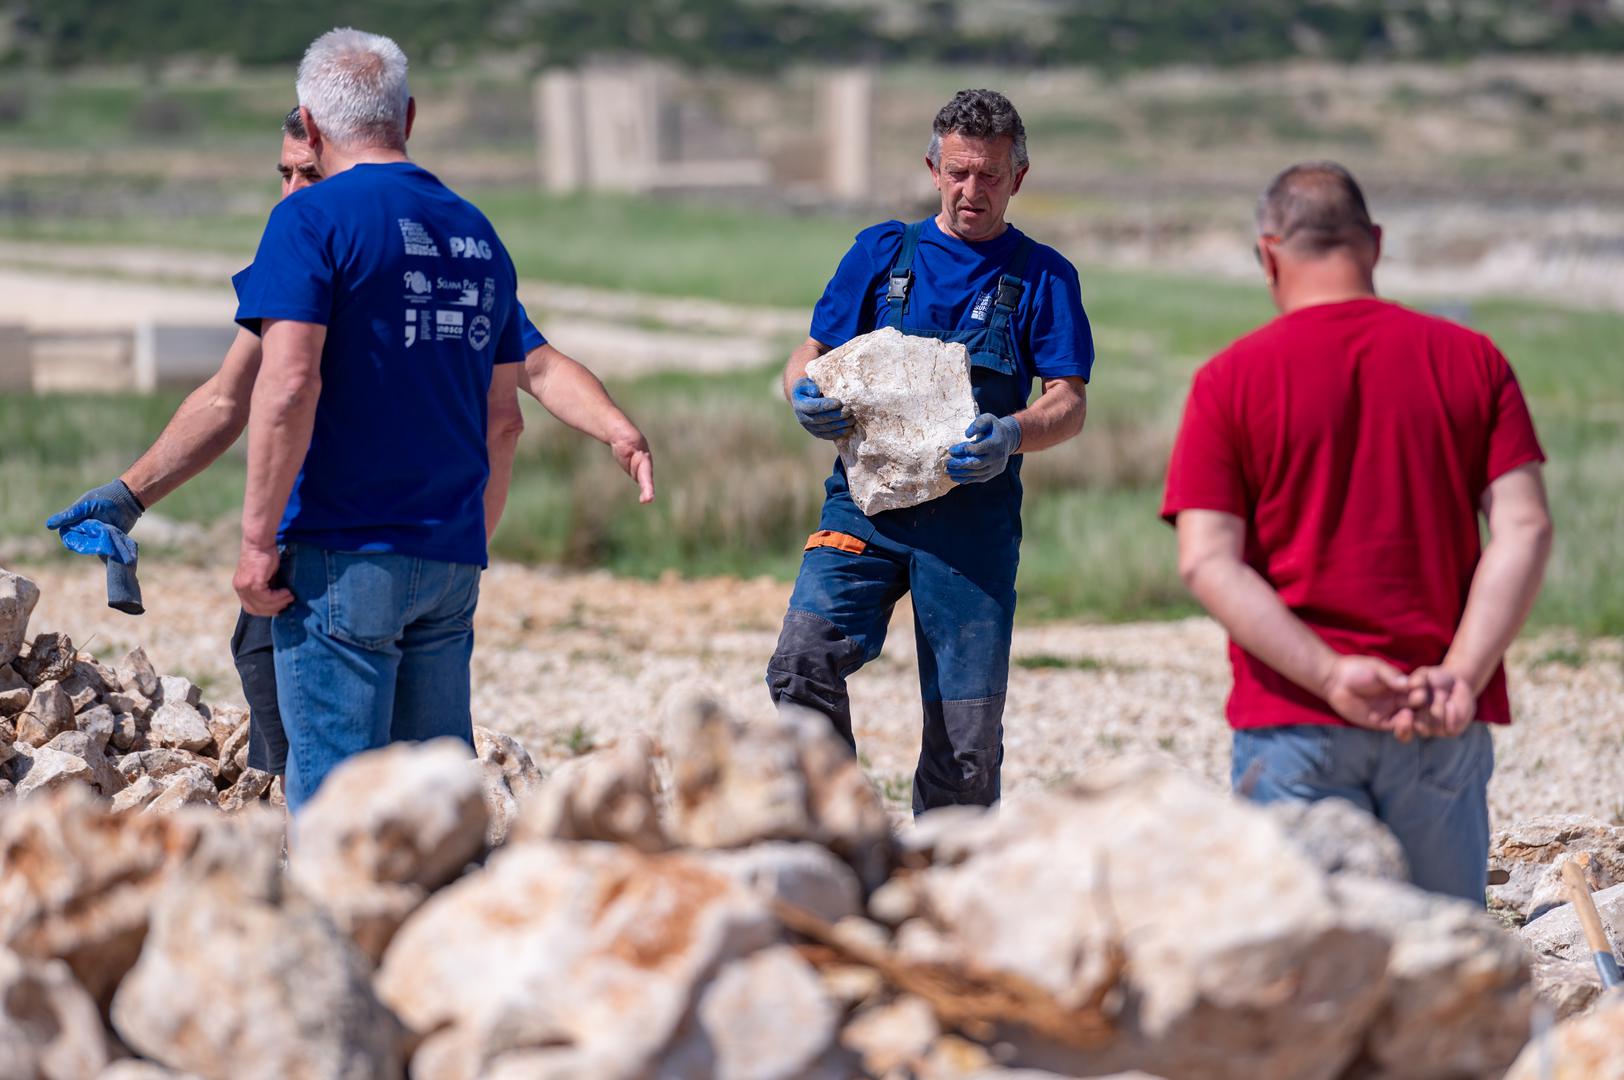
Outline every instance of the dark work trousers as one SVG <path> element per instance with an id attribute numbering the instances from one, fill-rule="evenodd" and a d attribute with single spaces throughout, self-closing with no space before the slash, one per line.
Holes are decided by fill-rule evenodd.
<path id="1" fill-rule="evenodd" d="M 278 775 L 285 774 L 288 748 L 279 709 L 270 618 L 251 615 L 242 610 L 231 640 L 231 650 L 250 712 L 248 763 L 250 767 Z"/>
<path id="2" fill-rule="evenodd" d="M 1011 458 L 1005 472 L 983 483 L 963 485 L 920 505 L 865 515 L 853 503 L 843 465 L 827 480 L 819 531 L 810 538 L 766 680 L 774 702 L 795 704 L 822 712 L 855 749 L 846 678 L 880 654 L 893 606 L 905 593 L 912 596 L 923 710 L 922 746 L 913 784 L 914 813 L 954 804 L 992 805 L 999 799 L 1005 697 L 1016 596 L 1015 583 L 1021 537 L 1020 458 Z M 923 326 L 908 305 L 922 223 L 909 225 L 891 273 L 883 324 L 908 334 L 964 345 L 969 358 L 972 391 L 979 411 L 1003 417 L 1024 408 L 1032 378 L 1017 363 L 1014 320 L 1026 287 L 1023 278 L 1032 243 L 1024 239 L 1010 255 L 985 322 L 958 327 Z"/>

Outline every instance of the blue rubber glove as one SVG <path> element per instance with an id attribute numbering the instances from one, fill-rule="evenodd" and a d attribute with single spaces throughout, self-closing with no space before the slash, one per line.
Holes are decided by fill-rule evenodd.
<path id="1" fill-rule="evenodd" d="M 139 547 L 127 534 L 145 510 L 121 479 L 84 493 L 70 508 L 48 518 L 46 526 L 59 532 L 64 545 L 71 551 L 100 557 L 107 568 L 107 593 L 109 606 L 124 613 L 138 615 L 144 611 L 136 569 Z"/>
<path id="2" fill-rule="evenodd" d="M 1010 457 L 1019 449 L 1022 439 L 1020 423 L 1013 417 L 1000 418 L 984 412 L 964 432 L 970 441 L 957 444 L 950 448 L 946 468 L 949 477 L 957 484 L 986 482 L 1004 472 Z"/>
<path id="3" fill-rule="evenodd" d="M 810 433 L 818 438 L 832 440 L 840 438 L 849 433 L 854 424 L 854 419 L 838 399 L 824 397 L 812 379 L 803 376 L 792 388 L 791 403 L 798 421 Z"/>
<path id="4" fill-rule="evenodd" d="M 46 528 L 62 532 L 64 541 L 72 550 L 82 551 L 67 541 L 67 530 L 83 522 L 93 520 L 112 526 L 125 534 L 129 534 L 145 509 L 130 490 L 121 480 L 116 480 L 86 492 L 73 505 L 49 518 L 45 523 Z M 97 553 L 101 552 L 83 551 L 81 553 Z"/>

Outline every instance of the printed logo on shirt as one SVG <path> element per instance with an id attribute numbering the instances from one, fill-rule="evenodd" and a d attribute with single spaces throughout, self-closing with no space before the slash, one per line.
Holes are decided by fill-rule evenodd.
<path id="1" fill-rule="evenodd" d="M 414 345 L 418 337 L 417 310 L 409 308 L 405 310 L 405 337 L 404 346 L 409 349 Z"/>
<path id="2" fill-rule="evenodd" d="M 985 321 L 991 308 L 994 297 L 994 292 L 990 290 L 979 297 L 971 313 L 971 318 L 976 321 Z"/>
<path id="3" fill-rule="evenodd" d="M 462 340 L 464 325 L 462 312 L 454 310 L 446 310 L 442 309 L 435 312 L 436 334 L 436 340 Z"/>
<path id="4" fill-rule="evenodd" d="M 438 288 L 454 294 L 456 298 L 450 301 L 454 306 L 475 307 L 479 302 L 479 288 L 473 280 L 459 280 L 440 278 L 437 281 Z"/>
<path id="5" fill-rule="evenodd" d="M 440 252 L 433 239 L 422 225 L 410 219 L 397 219 L 402 235 L 406 256 L 421 256 L 438 257 Z"/>
<path id="6" fill-rule="evenodd" d="M 481 308 L 485 313 L 490 313 L 494 307 L 495 299 L 495 279 L 488 277 L 484 279 L 482 294 Z"/>
<path id="7" fill-rule="evenodd" d="M 468 342 L 475 350 L 483 350 L 490 340 L 491 332 L 491 320 L 486 316 L 482 314 L 474 317 L 470 325 L 468 333 Z"/>
<path id="8" fill-rule="evenodd" d="M 449 242 L 450 255 L 454 258 L 476 258 L 488 260 L 492 257 L 492 250 L 490 245 L 487 241 L 470 237 L 452 237 Z"/>

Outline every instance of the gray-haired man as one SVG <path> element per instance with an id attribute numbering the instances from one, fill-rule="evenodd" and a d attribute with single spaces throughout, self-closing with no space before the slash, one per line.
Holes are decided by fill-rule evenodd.
<path id="1" fill-rule="evenodd" d="M 407 158 L 404 145 L 415 115 L 403 52 L 389 38 L 342 28 L 313 41 L 298 69 L 297 93 L 311 148 L 326 180 L 286 199 L 272 213 L 239 304 L 238 322 L 261 328 L 264 358 L 251 403 L 242 549 L 233 584 L 251 614 L 272 616 L 278 688 L 290 753 L 286 781 L 289 806 L 296 811 L 343 758 L 391 740 L 453 735 L 471 742 L 469 670 L 480 570 L 486 562 L 485 492 L 492 470 L 485 442 L 491 411 L 514 399 L 524 354 L 514 266 L 485 216 Z"/>
<path id="2" fill-rule="evenodd" d="M 819 530 L 810 537 L 767 680 L 774 700 L 819 710 L 855 745 L 845 680 L 880 653 L 893 605 L 911 591 L 924 715 L 923 744 L 912 790 L 915 811 L 956 803 L 989 804 L 999 799 L 1003 715 L 1020 543 L 1020 456 L 1072 439 L 1083 427 L 1093 350 L 1076 271 L 1056 250 L 1034 242 L 1004 221 L 1006 208 L 1029 170 L 1024 127 L 1009 99 L 991 90 L 965 90 L 937 113 L 925 162 L 940 196 L 940 213 L 917 223 L 887 222 L 860 232 L 814 311 L 810 336 L 787 363 L 783 382 L 799 421 L 816 437 L 835 439 L 850 425 L 840 401 L 826 398 L 806 375 L 807 362 L 859 335 L 883 327 L 966 344 L 979 416 L 950 454 L 945 470 L 961 486 L 923 505 L 866 516 L 853 503 L 840 462 L 829 479 Z M 1039 400 L 1027 405 L 1033 379 L 1043 382 Z"/>

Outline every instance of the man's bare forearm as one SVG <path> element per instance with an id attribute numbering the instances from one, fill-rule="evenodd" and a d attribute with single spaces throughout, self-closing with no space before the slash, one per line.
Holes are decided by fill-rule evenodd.
<path id="1" fill-rule="evenodd" d="M 1014 414 L 1021 427 L 1020 453 L 1033 453 L 1052 448 L 1077 436 L 1083 429 L 1087 411 L 1086 385 L 1079 377 L 1045 380 L 1043 393 L 1030 407 Z"/>
<path id="2" fill-rule="evenodd" d="M 487 543 L 494 534 L 504 511 L 509 492 L 518 442 L 524 426 L 517 395 L 521 365 L 505 364 L 495 366 L 489 398 L 487 444 L 490 473 L 484 495 L 485 530 Z"/>
<path id="3" fill-rule="evenodd" d="M 794 350 L 786 364 L 783 379 L 783 391 L 786 398 L 790 397 L 793 385 L 806 375 L 806 370 L 809 363 L 830 351 L 830 347 L 812 338 L 809 338 Z"/>
<path id="4" fill-rule="evenodd" d="M 1286 606 L 1274 589 L 1252 567 L 1238 560 L 1222 556 L 1210 556 L 1187 566 L 1181 562 L 1181 573 L 1190 591 L 1242 649 L 1304 689 L 1321 696 L 1337 654 Z"/>
<path id="5" fill-rule="evenodd" d="M 524 364 L 523 385 L 547 411 L 568 426 L 606 444 L 636 433 L 636 427 L 615 403 L 601 381 L 585 366 L 550 345 L 543 345 L 531 351 Z"/>
<path id="6" fill-rule="evenodd" d="M 1551 547 L 1553 531 L 1537 466 L 1529 465 L 1495 482 L 1491 489 L 1496 503 L 1489 508 L 1490 537 L 1474 574 L 1462 618 L 1442 666 L 1468 682 L 1474 694 L 1481 694 L 1530 613 L 1541 584 Z"/>
<path id="7" fill-rule="evenodd" d="M 277 530 L 296 478 L 309 449 L 321 387 L 320 364 L 325 326 L 281 320 L 266 320 L 263 337 L 265 358 L 251 398 L 248 470 L 242 525 L 244 546 L 264 550 L 274 547 Z"/>
<path id="8" fill-rule="evenodd" d="M 230 448 L 247 426 L 251 394 L 261 361 L 260 339 L 246 330 L 239 330 L 218 372 L 186 398 L 152 446 L 119 478 L 148 509 L 209 466 Z"/>

